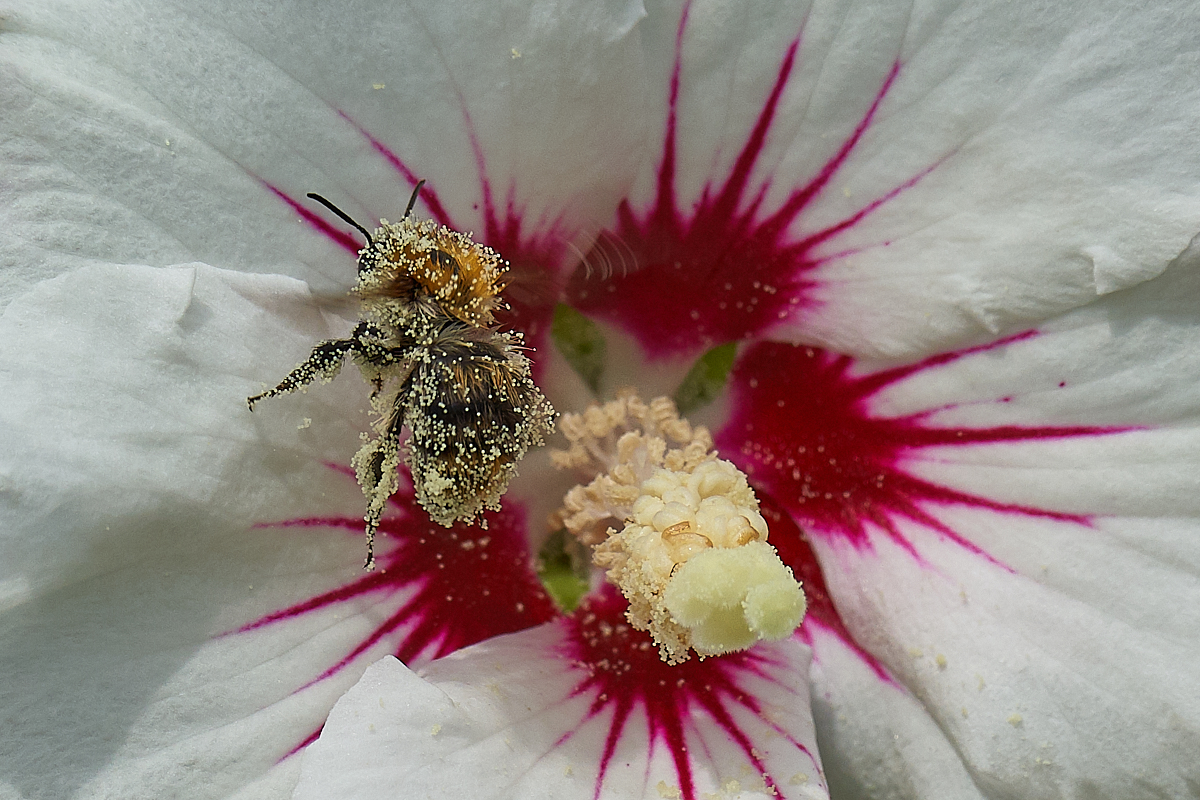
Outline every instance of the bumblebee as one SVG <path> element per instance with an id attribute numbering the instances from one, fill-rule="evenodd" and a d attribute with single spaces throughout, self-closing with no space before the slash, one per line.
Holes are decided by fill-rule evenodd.
<path id="1" fill-rule="evenodd" d="M 417 501 L 435 522 L 448 527 L 458 520 L 471 522 L 486 509 L 496 509 L 528 448 L 540 445 L 553 429 L 555 411 L 532 380 L 521 332 L 497 330 L 493 313 L 505 307 L 501 296 L 508 265 L 496 252 L 458 231 L 410 216 L 424 181 L 415 187 L 402 219 L 393 224 L 383 220 L 373 235 L 321 195 L 308 195 L 360 231 L 367 241 L 358 258 L 358 278 L 351 294 L 361 302 L 361 319 L 348 338 L 324 341 L 276 387 L 246 400 L 251 411 L 259 400 L 293 392 L 316 380 L 331 382 L 349 356 L 372 387 L 371 404 L 377 416 L 373 438 L 367 435 L 352 463 L 366 499 L 367 570 L 374 568 L 373 542 L 386 503 L 399 487 L 398 468 L 402 460 L 410 469 Z M 402 446 L 403 428 L 412 433 Z"/>

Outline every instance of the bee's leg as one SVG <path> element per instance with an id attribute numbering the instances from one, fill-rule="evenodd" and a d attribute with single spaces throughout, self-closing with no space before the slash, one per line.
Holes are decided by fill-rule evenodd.
<path id="1" fill-rule="evenodd" d="M 400 460 L 400 439 L 409 395 L 406 385 L 397 395 L 390 415 L 377 427 L 378 437 L 364 445 L 356 455 L 353 462 L 356 469 L 356 476 L 369 502 L 364 519 L 367 542 L 367 555 L 364 567 L 368 571 L 374 569 L 374 541 L 387 500 L 399 489 L 397 472 Z"/>
<path id="2" fill-rule="evenodd" d="M 306 361 L 300 364 L 274 388 L 260 394 L 247 398 L 247 404 L 251 412 L 259 400 L 289 393 L 307 385 L 316 379 L 331 380 L 340 369 L 348 352 L 355 349 L 357 342 L 353 339 L 324 341 L 316 346 Z"/>
<path id="3" fill-rule="evenodd" d="M 377 331 L 366 323 L 359 323 L 348 339 L 323 341 L 315 347 L 307 360 L 299 365 L 274 388 L 255 396 L 246 399 L 250 411 L 259 400 L 290 393 L 307 385 L 317 379 L 328 381 L 333 379 L 340 370 L 348 353 L 353 352 L 362 352 L 368 348 L 377 346 L 365 340 L 364 336 Z"/>
<path id="4" fill-rule="evenodd" d="M 411 361 L 413 348 L 409 346 L 395 347 L 387 347 L 374 343 L 368 343 L 363 348 L 355 350 L 356 359 L 364 379 L 370 383 L 372 388 L 370 396 L 373 402 L 382 393 L 386 384 L 390 381 L 405 382 L 412 369 Z"/>

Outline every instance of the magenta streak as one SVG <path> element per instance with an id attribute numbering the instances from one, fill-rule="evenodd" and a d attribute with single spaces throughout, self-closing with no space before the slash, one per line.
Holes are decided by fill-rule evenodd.
<path id="1" fill-rule="evenodd" d="M 1079 524 L 1090 524 L 1090 517 L 988 499 L 920 479 L 906 472 L 904 462 L 927 447 L 1012 443 L 1019 441 L 1072 438 L 1128 432 L 1129 427 L 1069 426 L 958 428 L 929 427 L 928 412 L 897 417 L 872 417 L 869 399 L 884 387 L 911 374 L 1031 336 L 1027 333 L 981 347 L 935 356 L 912 365 L 857 377 L 851 374 L 852 360 L 815 349 L 763 343 L 746 350 L 734 371 L 734 404 L 738 410 L 717 439 L 722 451 L 739 463 L 757 485 L 766 490 L 811 534 L 840 536 L 860 547 L 868 546 L 865 524 L 874 524 L 902 547 L 917 555 L 895 521 L 905 517 L 949 538 L 972 553 L 987 555 L 925 510 L 925 504 L 955 504 Z"/>
<path id="2" fill-rule="evenodd" d="M 769 239 L 777 239 L 796 217 L 825 187 L 845 162 L 869 127 L 880 105 L 899 74 L 899 63 L 895 62 L 867 111 L 860 120 L 854 131 L 844 142 L 836 154 L 826 162 L 818 173 L 808 184 L 792 194 L 776 213 L 762 223 L 762 229 Z M 911 186 L 930 171 L 932 166 L 869 205 L 846 221 L 829 228 L 830 234 L 840 232 L 898 194 L 904 188 Z M 787 63 L 790 70 L 790 59 Z"/>
<path id="3" fill-rule="evenodd" d="M 388 566 L 404 561 L 396 551 L 389 551 L 386 557 L 380 556 L 381 570 L 367 574 L 348 584 L 271 614 L 240 628 L 236 632 L 249 631 L 331 605 L 375 593 L 396 594 L 402 587 L 414 590 L 414 594 L 341 659 L 314 678 L 297 689 L 297 692 L 335 675 L 384 638 L 414 620 L 418 623 L 409 631 L 394 653 L 401 661 L 409 662 L 432 644 L 440 643 L 444 646 L 448 640 L 447 631 L 430 618 L 429 580 L 411 576 L 403 577 L 398 581 L 396 574 L 389 574 Z M 361 527 L 361 522 L 342 518 L 335 527 Z M 446 654 L 439 649 L 438 655 Z"/>
<path id="4" fill-rule="evenodd" d="M 455 566 L 456 545 L 441 540 L 450 533 L 434 530 L 424 535 L 410 529 L 416 524 L 400 518 L 388 517 L 381 526 L 380 544 L 399 539 L 399 543 L 378 554 L 380 569 L 362 576 L 343 586 L 265 616 L 230 633 L 241 633 L 295 617 L 305 613 L 374 593 L 396 594 L 401 591 L 414 592 L 405 602 L 342 659 L 314 679 L 314 683 L 334 675 L 384 637 L 415 621 L 395 651 L 396 656 L 407 663 L 433 646 L 438 657 L 491 635 L 508 632 L 542 622 L 551 617 L 549 601 L 530 583 L 528 596 L 522 595 L 520 581 L 508 580 L 508 587 L 528 610 L 529 618 L 516 622 L 500 618 L 483 622 L 490 631 L 454 630 L 437 611 L 447 600 L 447 593 L 462 594 L 464 586 L 447 587 L 446 580 L 457 581 L 439 569 L 440 564 Z M 280 522 L 279 527 L 326 525 L 357 533 L 361 530 L 362 520 L 346 518 L 312 518 Z M 495 541 L 494 557 L 485 569 L 507 569 L 506 559 L 513 555 L 505 550 L 501 541 Z M 468 588 L 486 589 L 487 583 L 472 581 L 468 575 L 460 576 Z M 505 531 L 493 529 L 493 537 L 474 533 L 477 539 L 492 539 Z M 465 620 L 477 628 L 481 619 Z M 465 569 L 480 568 L 473 564 L 466 564 Z"/>
<path id="5" fill-rule="evenodd" d="M 485 230 L 482 240 L 494 247 L 505 256 L 509 256 L 516 250 L 523 250 L 521 234 L 522 219 L 514 207 L 510 197 L 504 224 L 500 223 L 496 214 L 491 185 L 486 173 L 486 161 L 461 96 L 459 100 L 472 150 L 476 160 L 483 206 Z M 410 187 L 415 185 L 419 179 L 416 172 L 389 148 L 343 112 L 338 111 L 340 115 L 355 128 L 403 179 Z M 421 194 L 421 199 L 430 211 L 432 218 L 442 225 L 458 229 L 435 188 L 426 183 Z"/>
<path id="6" fill-rule="evenodd" d="M 833 636 L 854 652 L 863 662 L 869 664 L 876 659 L 859 646 L 846 630 L 828 624 L 823 620 L 814 615 L 810 606 L 806 613 L 801 626 L 794 634 L 813 649 L 813 661 L 819 661 L 815 648 L 815 630 L 820 629 Z M 881 664 L 875 662 L 879 667 L 874 670 L 877 678 L 886 683 L 896 683 Z M 807 602 L 809 599 L 809 586 L 801 580 Z"/>
<path id="7" fill-rule="evenodd" d="M 593 800 L 599 800 L 605 776 L 612 759 L 617 744 L 624 729 L 634 703 L 634 697 L 621 695 L 618 700 L 613 711 L 613 716 L 601 756 Z M 589 718 L 593 717 L 607 704 L 602 693 L 598 693 L 597 699 L 589 711 Z"/>
<path id="8" fill-rule="evenodd" d="M 768 787 L 777 792 L 778 788 L 759 756 L 754 753 L 754 747 L 743 731 L 735 723 L 725 706 L 710 694 L 697 693 L 692 696 L 740 747 L 748 761 L 753 765 Z M 739 693 L 732 698 L 761 719 L 761 709 L 747 694 Z M 796 742 L 787 737 L 794 746 Z"/>
<path id="9" fill-rule="evenodd" d="M 408 594 L 397 608 L 323 672 L 294 691 L 299 692 L 341 672 L 387 636 L 406 628 L 392 653 L 406 663 L 423 658 L 435 658 L 490 637 L 527 628 L 553 618 L 558 613 L 530 568 L 523 510 L 509 502 L 501 512 L 487 513 L 488 530 L 459 524 L 449 529 L 434 525 L 415 504 L 408 476 L 402 473 L 402 489 L 388 502 L 393 512 L 383 520 L 377 540 L 377 571 L 360 575 L 344 585 L 254 620 L 221 636 L 248 633 L 338 604 L 376 594 L 375 606 L 399 594 Z M 302 528 L 325 527 L 361 536 L 362 519 L 333 516 L 300 518 L 255 527 Z M 354 471 L 338 465 L 326 465 L 351 479 Z M 319 729 L 289 753 L 297 752 L 317 737 Z"/>
<path id="10" fill-rule="evenodd" d="M 486 161 L 473 124 L 462 97 L 458 95 L 465 127 L 476 162 L 484 211 L 484 233 L 481 239 L 511 260 L 528 260 L 531 254 L 546 255 L 550 249 L 548 244 L 525 239 L 522 232 L 523 220 L 514 203 L 512 186 L 510 187 L 503 222 L 498 218 L 491 182 L 487 175 Z M 389 148 L 346 114 L 340 111 L 339 115 L 355 128 L 400 176 L 411 186 L 415 186 L 419 178 L 416 172 Z M 420 197 L 438 224 L 453 228 L 462 227 L 455 224 L 435 188 L 426 183 Z"/>
<path id="11" fill-rule="evenodd" d="M 799 636 L 811 645 L 811 626 L 818 625 L 835 635 L 867 665 L 884 684 L 900 686 L 883 664 L 858 644 L 846 627 L 828 591 L 822 568 L 805 534 L 790 515 L 770 493 L 760 489 L 758 493 L 761 513 L 768 524 L 771 545 L 775 546 L 780 557 L 793 571 L 796 578 L 802 583 L 808 608 Z"/>
<path id="12" fill-rule="evenodd" d="M 263 182 L 273 193 L 298 212 L 311 224 L 335 242 L 357 254 L 362 248 L 353 235 L 335 229 L 323 219 L 277 188 Z M 419 180 L 416 173 L 390 149 L 342 111 L 337 111 L 339 115 L 355 128 L 403 179 L 411 190 Z M 443 226 L 456 228 L 436 189 L 427 183 L 422 189 L 419 200 L 427 207 L 433 219 Z M 500 230 L 491 213 L 492 204 L 486 179 L 480 173 L 485 195 L 485 205 L 489 210 L 487 221 L 488 231 Z M 508 219 L 508 226 L 520 228 L 520 218 Z M 407 198 L 397 204 L 400 209 L 407 203 Z M 369 223 L 363 226 L 370 227 Z"/>
<path id="13" fill-rule="evenodd" d="M 417 586 L 418 594 L 403 605 L 382 624 L 378 625 L 371 633 L 336 663 L 302 686 L 301 690 L 335 675 L 388 635 L 393 633 L 415 618 L 418 624 L 408 633 L 394 654 L 403 661 L 409 662 L 431 645 L 444 645 L 445 630 L 434 624 L 422 612 L 423 598 L 420 593 L 424 586 Z M 440 647 L 435 657 L 445 656 Z"/>
<path id="14" fill-rule="evenodd" d="M 835 637 L 861 661 L 873 671 L 880 683 L 907 693 L 907 688 L 892 676 L 885 666 L 857 643 L 844 627 L 830 625 L 821 619 L 809 614 L 805 618 L 803 623 L 797 634 L 801 639 L 812 648 L 814 661 L 818 661 L 814 639 L 814 629 L 822 629 Z M 806 597 L 808 588 L 805 584 Z"/>
<path id="15" fill-rule="evenodd" d="M 682 721 L 687 710 L 687 698 L 678 696 L 673 692 L 656 693 L 650 692 L 645 695 L 648 734 L 652 743 L 659 740 L 663 740 L 670 749 L 681 789 L 688 787 L 692 791 L 684 791 L 684 796 L 690 800 L 694 795 L 694 784 Z M 736 738 L 746 739 L 739 729 L 734 728 L 727 731 Z"/>
<path id="16" fill-rule="evenodd" d="M 884 667 L 853 641 L 826 589 L 821 567 L 807 540 L 814 535 L 843 540 L 858 548 L 871 548 L 868 526 L 874 526 L 923 564 L 923 560 L 898 523 L 909 519 L 1004 569 L 1009 569 L 931 513 L 930 506 L 959 505 L 1080 525 L 1091 525 L 1091 516 L 1001 502 L 923 480 L 907 472 L 910 462 L 927 448 L 968 446 L 1109 435 L 1132 430 L 1121 426 L 998 426 L 979 428 L 944 428 L 932 423 L 929 411 L 891 418 L 874 417 L 870 402 L 880 391 L 919 372 L 938 368 L 963 358 L 1019 343 L 1038 334 L 1028 331 L 994 342 L 930 357 L 914 364 L 855 376 L 853 359 L 812 348 L 776 343 L 758 343 L 743 350 L 730 378 L 732 416 L 716 437 L 719 452 L 739 465 L 750 477 L 780 556 L 804 583 L 810 610 L 800 636 L 811 641 L 812 625 L 820 625 L 846 643 L 886 684 L 897 684 Z"/>
<path id="17" fill-rule="evenodd" d="M 678 105 L 682 79 L 682 52 L 684 19 L 677 34 L 675 59 L 669 84 L 667 117 L 655 199 L 644 214 L 637 214 L 626 200 L 618 206 L 616 228 L 596 246 L 602 251 L 607 240 L 625 242 L 639 267 L 600 286 L 589 283 L 587 266 L 578 269 L 566 288 L 569 301 L 585 313 L 618 324 L 640 341 L 648 357 L 661 358 L 692 353 L 717 344 L 757 337 L 817 301 L 807 295 L 814 283 L 803 275 L 839 256 L 818 254 L 814 251 L 858 223 L 933 172 L 940 160 L 838 222 L 794 242 L 787 241 L 788 232 L 804 210 L 820 195 L 858 147 L 899 75 L 900 65 L 895 62 L 851 134 L 806 184 L 790 193 L 779 209 L 763 220 L 755 221 L 771 178 L 752 191 L 748 188 L 801 52 L 799 36 L 784 51 L 774 81 L 725 181 L 716 187 L 706 184 L 696 205 L 685 214 L 679 210 L 675 187 L 677 165 Z M 662 301 L 667 291 L 672 302 Z"/>
<path id="18" fill-rule="evenodd" d="M 252 631 L 274 623 L 294 618 L 306 613 L 317 610 L 336 603 L 341 603 L 372 592 L 394 590 L 393 580 L 382 571 L 376 571 L 365 575 L 345 585 L 262 617 L 223 635 Z"/>
<path id="19" fill-rule="evenodd" d="M 841 536 L 848 527 L 852 532 L 851 541 L 858 547 L 869 547 L 865 523 L 873 523 L 918 561 L 925 563 L 910 541 L 900 530 L 896 523 L 896 517 L 907 518 L 941 534 L 973 554 L 981 556 L 1007 571 L 1011 569 L 923 509 L 920 502 L 976 506 L 994 511 L 1046 518 L 1088 526 L 1091 519 L 1086 515 L 1050 511 L 1022 505 L 996 502 L 984 497 L 957 491 L 913 477 L 897 470 L 889 479 L 889 490 L 892 495 L 890 508 L 877 508 L 866 510 L 851 524 L 839 531 L 814 526 L 814 533 L 823 532 Z M 1044 437 L 1025 429 L 1016 429 L 1020 435 L 993 440 L 986 437 L 997 429 L 980 432 L 986 434 L 973 440 L 964 437 L 946 442 L 958 445 L 975 442 L 1024 440 Z M 1078 431 L 1072 433 L 1049 433 L 1046 437 L 1078 435 Z M 1089 433 L 1098 432 L 1084 428 Z"/>
<path id="20" fill-rule="evenodd" d="M 913 363 L 853 378 L 862 389 L 863 394 L 874 394 L 884 387 L 924 370 L 952 363 L 965 357 L 998 349 L 1019 342 L 1035 338 L 1038 334 L 1037 329 L 1031 329 L 979 345 L 937 354 Z M 844 372 L 852 366 L 852 359 L 840 355 L 838 362 Z"/>
<path id="21" fill-rule="evenodd" d="M 337 662 L 296 690 L 300 691 L 335 675 L 384 638 L 414 620 L 418 622 L 408 632 L 393 654 L 407 663 L 432 646 L 437 646 L 435 658 L 457 649 L 449 646 L 447 631 L 429 616 L 428 584 L 413 582 L 407 584 L 417 592 Z M 396 593 L 395 579 L 383 574 L 373 573 L 344 586 L 264 617 L 235 631 L 239 633 L 255 629 L 331 605 L 376 592 Z"/>
<path id="22" fill-rule="evenodd" d="M 649 217 L 666 230 L 678 231 L 681 226 L 676 209 L 674 180 L 676 169 L 677 115 L 678 98 L 680 82 L 683 36 L 692 3 L 688 0 L 684 5 L 676 34 L 674 60 L 669 86 L 668 108 L 664 144 L 664 151 L 657 178 L 657 205 Z M 628 204 L 622 203 L 620 211 L 629 212 Z"/>
<path id="23" fill-rule="evenodd" d="M 334 242 L 357 256 L 365 244 L 359 241 L 360 234 L 356 231 L 352 234 L 335 228 L 323 218 L 273 185 L 259 179 L 265 187 L 297 212 L 307 222 Z"/>
<path id="24" fill-rule="evenodd" d="M 778 104 L 793 68 L 800 41 L 796 39 L 788 48 L 778 70 L 776 81 L 742 150 L 735 162 L 730 175 L 712 206 L 712 213 L 717 216 L 734 217 L 753 168 L 764 146 L 767 134 L 774 119 Z M 843 146 L 844 153 L 837 154 L 837 163 L 827 164 L 823 172 L 833 173 L 857 140 L 857 136 Z M 770 218 L 761 225 L 761 231 L 770 239 L 775 239 L 778 233 L 771 228 L 772 222 L 785 210 L 781 208 L 774 218 Z M 878 103 L 878 99 L 861 126 L 863 130 Z M 810 186 L 813 194 L 817 191 L 815 180 Z M 823 186 L 828 177 L 818 178 Z M 807 197 L 801 204 L 807 203 Z M 805 189 L 801 193 L 811 190 Z"/>
<path id="25" fill-rule="evenodd" d="M 277 763 L 281 762 L 303 750 L 318 739 L 323 729 L 323 725 L 312 732 L 303 740 L 285 754 Z"/>
<path id="26" fill-rule="evenodd" d="M 768 785 L 778 788 L 746 732 L 739 727 L 730 712 L 730 704 L 736 704 L 762 720 L 790 744 L 813 758 L 807 749 L 778 724 L 765 719 L 754 695 L 738 686 L 737 674 L 754 675 L 762 680 L 777 682 L 763 667 L 789 668 L 751 651 L 699 661 L 695 659 L 672 667 L 660 661 L 646 634 L 632 630 L 624 619 L 625 601 L 610 586 L 591 596 L 570 619 L 563 621 L 569 631 L 564 652 L 585 673 L 570 696 L 593 695 L 585 719 L 592 720 L 608 709 L 612 712 L 598 764 L 599 768 L 593 795 L 595 800 L 603 796 L 603 784 L 634 708 L 643 707 L 647 721 L 650 758 L 659 745 L 669 748 L 683 796 L 694 800 L 696 791 L 687 742 L 688 730 L 701 711 L 722 730 L 727 740 L 734 742 Z M 555 745 L 561 745 L 573 736 L 575 731 L 568 731 Z"/>
<path id="27" fill-rule="evenodd" d="M 388 163 L 395 171 L 399 173 L 410 189 L 415 186 L 420 179 L 416 173 L 389 148 L 341 110 L 336 112 L 357 131 Z M 432 218 L 442 225 L 453 227 L 450 216 L 446 210 L 435 188 L 427 184 L 421 190 L 420 200 L 429 210 Z"/>
<path id="28" fill-rule="evenodd" d="M 894 188 L 880 197 L 868 203 L 852 215 L 809 236 L 794 245 L 789 245 L 787 249 L 796 251 L 798 253 L 807 251 L 847 230 L 870 214 L 922 180 L 942 163 L 943 159 L 921 171 L 907 181 Z M 813 265 L 821 264 L 859 252 L 861 249 L 849 250 L 812 260 Z"/>

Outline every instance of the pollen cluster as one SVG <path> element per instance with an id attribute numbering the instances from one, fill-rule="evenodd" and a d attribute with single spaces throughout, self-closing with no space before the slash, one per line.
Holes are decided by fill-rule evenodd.
<path id="1" fill-rule="evenodd" d="M 586 486 L 577 486 L 567 494 L 556 520 L 585 543 L 594 546 L 593 561 L 630 602 L 626 617 L 635 628 L 650 631 L 663 660 L 673 664 L 688 659 L 692 650 L 703 657 L 742 650 L 763 639 L 774 640 L 790 636 L 803 618 L 806 603 L 800 585 L 769 543 L 767 526 L 744 475 L 731 463 L 716 457 L 708 431 L 680 419 L 671 400 L 661 397 L 647 404 L 628 394 L 609 404 L 562 418 L 560 428 L 571 443 L 567 450 L 554 453 L 555 465 L 596 475 Z"/>

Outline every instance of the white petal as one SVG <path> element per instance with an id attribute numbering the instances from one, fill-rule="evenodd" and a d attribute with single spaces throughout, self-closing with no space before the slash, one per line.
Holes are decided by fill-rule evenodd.
<path id="1" fill-rule="evenodd" d="M 929 419 L 935 428 L 1082 425 L 1137 429 L 1111 435 L 1037 439 L 1019 444 L 925 449 L 914 455 L 906 468 L 924 478 L 967 492 L 1006 502 L 1071 513 L 1157 517 L 1188 517 L 1200 514 L 1200 342 L 1196 334 L 1200 314 L 1200 242 L 1158 278 L 1046 323 L 1033 336 L 917 374 L 883 392 L 876 405 L 881 416 L 905 415 L 919 409 L 943 409 Z"/>
<path id="2" fill-rule="evenodd" d="M 951 544 L 913 535 L 928 562 L 924 567 L 882 537 L 875 540 L 876 554 L 848 551 L 822 555 L 835 565 L 829 586 L 855 635 L 893 670 L 920 700 L 941 731 L 930 731 L 929 742 L 948 737 L 984 795 L 1074 797 L 1091 785 L 1104 785 L 1115 797 L 1183 796 L 1198 777 L 1190 755 L 1200 744 L 1200 707 L 1190 689 L 1199 677 L 1196 644 L 1180 638 L 1179 630 L 1195 630 L 1196 615 L 1189 612 L 1162 625 L 1152 620 L 1167 607 L 1195 603 L 1196 587 L 1180 593 L 1178 572 L 1127 553 L 1114 564 L 1126 581 L 1159 580 L 1160 600 L 1148 603 L 1144 591 L 1119 592 L 1117 576 L 1106 576 L 1107 603 L 1095 603 L 1096 588 L 1082 592 L 1006 572 Z M 1113 554 L 1079 536 L 1045 564 L 1049 573 L 1064 571 L 1063 584 L 1077 571 L 1114 571 Z M 844 728 L 867 728 L 866 720 L 855 719 Z M 859 750 L 859 759 L 880 743 L 876 741 Z"/>
<path id="3" fill-rule="evenodd" d="M 641 160 L 645 113 L 637 22 L 644 12 L 638 0 L 562 3 L 395 4 L 366 2 L 325 9 L 213 2 L 181 7 L 67 1 L 19 3 L 6 12 L 0 74 L 7 110 L 3 117 L 7 182 L 0 257 L 9 266 L 3 297 L 30 281 L 94 259 L 159 264 L 193 260 L 253 271 L 287 271 L 321 289 L 347 285 L 352 274 L 346 254 L 304 223 L 263 181 L 299 199 L 308 191 L 321 191 L 369 226 L 380 216 L 399 217 L 413 185 L 388 160 L 397 156 L 440 196 L 459 227 L 483 231 L 486 178 L 500 223 L 510 211 L 524 218 L 526 235 L 546 234 L 556 223 L 565 238 L 607 216 Z"/>
<path id="4" fill-rule="evenodd" d="M 845 231 L 815 247 L 809 255 L 828 261 L 806 276 L 817 281 L 806 308 L 777 333 L 845 352 L 909 358 L 1026 325 L 1159 274 L 1200 228 L 1200 151 L 1183 143 L 1200 121 L 1200 84 L 1186 55 L 1200 47 L 1200 10 L 1188 1 L 1135 7 L 1121 2 L 1072 2 L 1040 7 L 990 2 L 949 2 L 918 6 L 900 1 L 857 4 L 834 2 L 732 8 L 718 3 L 692 3 L 684 30 L 679 106 L 679 208 L 686 213 L 707 183 L 714 192 L 724 183 L 780 72 L 789 42 L 798 41 L 796 61 L 742 203 L 745 208 L 760 185 L 770 185 L 760 218 L 819 175 L 870 115 L 862 137 L 792 227 L 793 241 L 816 234 L 899 192 Z M 645 175 L 635 196 L 644 204 L 653 192 L 653 176 Z"/>
<path id="5" fill-rule="evenodd" d="M 660 739 L 652 745 L 647 736 L 647 709 L 636 703 L 599 785 L 601 757 L 619 699 L 585 687 L 589 677 L 606 666 L 575 663 L 564 644 L 565 623 L 552 623 L 536 629 L 493 639 L 430 664 L 418 676 L 391 658 L 375 664 L 333 710 L 321 736 L 305 753 L 296 798 L 390 798 L 401 785 L 407 798 L 434 798 L 464 792 L 474 797 L 519 798 L 559 798 L 607 796 L 658 798 L 687 796 L 671 753 Z M 827 797 L 813 747 L 807 692 L 803 682 L 808 650 L 793 642 L 760 646 L 767 659 L 759 677 L 743 674 L 736 685 L 760 704 L 761 714 L 731 707 L 733 724 L 753 744 L 755 753 L 778 786 L 763 791 L 763 776 L 754 772 L 728 730 L 697 706 L 678 721 L 685 731 L 695 796 L 724 791 L 743 797 Z M 784 737 L 805 745 L 810 756 Z M 601 709 L 594 717 L 588 710 L 595 704 Z"/>
<path id="6" fill-rule="evenodd" d="M 3 315 L 5 354 L 3 424 L 6 429 L 3 472 L 10 499 L 4 510 L 5 574 L 19 574 L 36 590 L 45 574 L 61 575 L 67 565 L 78 564 L 84 574 L 97 574 L 110 567 L 101 543 L 113 538 L 97 523 L 170 504 L 175 512 L 188 507 L 213 520 L 245 524 L 252 514 L 295 512 L 316 507 L 309 501 L 294 504 L 315 486 L 337 482 L 321 462 L 342 459 L 356 438 L 359 420 L 337 410 L 354 406 L 355 387 L 346 381 L 303 399 L 303 413 L 320 420 L 301 434 L 295 428 L 302 416 L 249 414 L 244 397 L 292 367 L 329 328 L 303 285 L 289 278 L 241 275 L 198 265 L 183 268 L 99 267 L 77 271 L 40 284 L 14 302 Z M 310 462 L 305 475 L 281 474 L 277 465 L 283 446 Z M 256 478 L 252 483 L 237 483 L 242 475 Z"/>
<path id="7" fill-rule="evenodd" d="M 1200 315 L 1197 255 L 1192 253 L 1152 281 L 1050 322 L 1035 336 L 920 372 L 888 392 L 881 404 L 894 414 L 946 407 L 929 422 L 938 427 L 1082 423 L 1155 426 L 1120 433 L 918 450 L 905 467 L 927 481 L 1011 506 L 1007 512 L 957 503 L 928 506 L 934 517 L 995 561 L 911 520 L 893 520 L 915 551 L 906 551 L 875 528 L 868 548 L 815 537 L 830 592 L 850 631 L 921 702 L 892 725 L 926 729 L 923 746 L 943 750 L 948 740 L 983 796 L 1076 797 L 1098 787 L 1112 797 L 1187 796 L 1200 781 L 1193 753 L 1200 747 L 1200 703 L 1193 688 L 1200 679 L 1200 546 L 1200 455 Z M 824 751 L 832 764 L 869 765 L 894 753 L 873 722 L 852 713 L 853 698 L 832 726 L 842 757 Z M 911 760 L 890 778 L 900 796 L 922 797 L 919 761 Z M 823 665 L 818 681 L 836 698 L 848 698 L 861 681 Z M 1077 520 L 1053 519 L 1041 511 L 1088 515 Z"/>
<path id="8" fill-rule="evenodd" d="M 983 797 L 951 742 L 919 701 L 900 684 L 885 681 L 842 643 L 840 638 L 822 631 L 813 637 L 814 661 L 812 669 L 814 717 L 817 723 L 823 763 L 833 797 L 903 797 L 927 800 L 973 800 Z"/>
<path id="9" fill-rule="evenodd" d="M 299 282 L 286 278 L 244 275 L 196 265 L 172 269 L 108 266 L 77 271 L 39 284 L 10 304 L 0 319 L 0 395 L 2 506 L 0 510 L 0 671 L 0 700 L 8 719 L 0 729 L 0 774 L 26 796 L 227 796 L 254 780 L 290 789 L 288 775 L 268 776 L 276 762 L 317 730 L 334 699 L 357 677 L 354 668 L 298 692 L 369 633 L 381 610 L 368 599 L 322 610 L 265 630 L 220 636 L 259 616 L 353 580 L 360 572 L 362 539 L 318 530 L 252 531 L 250 525 L 319 511 L 361 518 L 361 494 L 353 483 L 322 464 L 345 461 L 356 444 L 363 387 L 344 380 L 251 415 L 243 398 L 290 368 L 329 327 Z M 295 429 L 305 415 L 315 420 L 308 429 Z M 388 652 L 386 639 L 366 659 Z"/>

